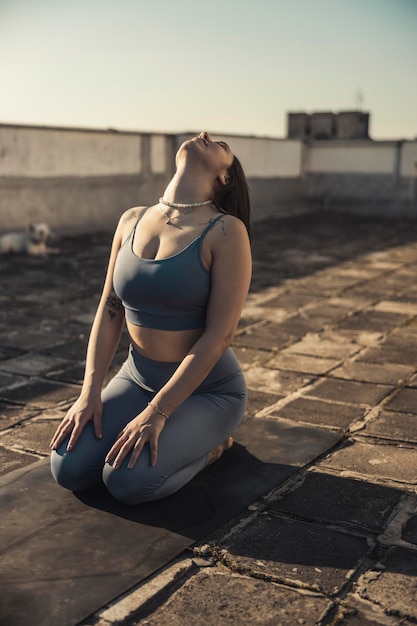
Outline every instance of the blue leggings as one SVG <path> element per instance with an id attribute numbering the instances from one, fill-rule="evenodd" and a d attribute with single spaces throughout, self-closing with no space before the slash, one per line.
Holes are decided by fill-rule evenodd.
<path id="1" fill-rule="evenodd" d="M 98 484 L 103 480 L 108 490 L 117 500 L 132 505 L 165 497 L 175 492 L 187 483 L 207 465 L 209 452 L 221 443 L 236 429 L 243 419 L 246 405 L 246 386 L 240 366 L 232 350 L 228 349 L 195 392 L 172 413 L 160 436 L 158 444 L 158 459 L 155 467 L 150 465 L 149 445 L 146 445 L 133 469 L 127 469 L 130 452 L 117 470 L 103 460 L 125 425 L 139 414 L 162 386 L 169 380 L 179 363 L 162 363 L 145 358 L 130 347 L 128 358 L 119 371 L 102 392 L 103 412 L 103 438 L 99 441 L 95 436 L 91 421 L 86 425 L 74 449 L 70 452 L 66 451 L 69 436 L 51 456 L 51 471 L 58 484 L 73 491 L 81 491 Z"/>

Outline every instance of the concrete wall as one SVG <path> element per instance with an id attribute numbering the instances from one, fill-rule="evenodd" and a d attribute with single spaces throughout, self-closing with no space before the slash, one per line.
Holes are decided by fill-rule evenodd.
<path id="1" fill-rule="evenodd" d="M 115 134 L 100 132 L 57 130 L 59 129 L 12 128 L 2 127 L 0 131 L 1 141 L 0 176 L 25 176 L 34 178 L 59 177 L 111 176 L 137 174 L 142 170 L 143 160 L 141 153 L 141 135 Z"/>
<path id="2" fill-rule="evenodd" d="M 417 204 L 417 141 L 412 142 L 407 141 L 403 142 L 399 167 L 399 171 L 405 196 L 406 196 L 411 204 Z"/>
<path id="3" fill-rule="evenodd" d="M 175 153 L 180 144 L 195 133 L 176 135 L 145 133 L 0 125 L 0 232 L 25 227 L 29 222 L 44 221 L 60 233 L 100 230 L 113 230 L 122 212 L 132 206 L 154 204 L 173 174 Z M 247 175 L 255 220 L 273 216 L 317 209 L 355 211 L 381 214 L 417 216 L 417 141 L 375 142 L 368 140 L 338 140 L 320 141 L 227 135 L 213 137 L 226 140 L 240 160 Z"/>
<path id="4" fill-rule="evenodd" d="M 386 174 L 393 174 L 397 157 L 398 147 L 397 142 L 384 143 L 386 142 L 354 141 L 347 141 L 315 142 L 309 145 L 307 153 L 306 166 L 307 173 L 337 173 Z"/>
<path id="5" fill-rule="evenodd" d="M 24 227 L 30 222 L 45 221 L 58 232 L 74 232 L 114 228 L 121 213 L 129 207 L 153 202 L 170 178 L 173 171 L 174 139 L 171 135 L 50 128 L 37 128 L 17 126 L 0 126 L 0 231 Z"/>
<path id="6" fill-rule="evenodd" d="M 417 159 L 417 142 L 379 142 L 354 140 L 350 141 L 312 142 L 307 144 L 303 184 L 304 194 L 307 199 L 328 210 L 344 210 L 389 215 L 400 215 L 417 216 L 416 180 L 417 168 L 414 164 Z"/>

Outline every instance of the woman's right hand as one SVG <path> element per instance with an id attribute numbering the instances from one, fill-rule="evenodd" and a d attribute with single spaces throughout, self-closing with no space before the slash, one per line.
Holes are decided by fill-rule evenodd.
<path id="1" fill-rule="evenodd" d="M 89 421 L 92 421 L 95 434 L 98 439 L 102 439 L 102 412 L 101 391 L 95 388 L 87 391 L 82 391 L 79 397 L 69 410 L 54 434 L 50 443 L 50 448 L 55 451 L 69 434 L 71 435 L 67 446 L 67 452 L 74 448 L 84 428 Z"/>

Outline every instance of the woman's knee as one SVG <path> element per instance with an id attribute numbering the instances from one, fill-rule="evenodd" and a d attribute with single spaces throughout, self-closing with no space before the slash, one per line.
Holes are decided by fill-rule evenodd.
<path id="1" fill-rule="evenodd" d="M 85 464 L 81 462 L 78 456 L 72 452 L 61 452 L 57 451 L 52 451 L 50 460 L 52 476 L 59 485 L 64 488 L 73 491 L 82 491 L 96 484 L 100 479 L 100 475 L 96 476 Z"/>
<path id="2" fill-rule="evenodd" d="M 54 450 L 53 450 L 50 457 L 51 471 L 53 477 L 58 484 L 63 487 L 70 490 L 75 490 L 74 485 L 78 484 L 79 480 L 81 477 L 77 471 L 77 466 L 71 462 L 71 459 L 68 453 L 63 453 L 61 454 Z"/>
<path id="3" fill-rule="evenodd" d="M 158 499 L 158 491 L 166 478 L 150 466 L 148 471 L 138 471 L 127 469 L 127 463 L 121 465 L 120 469 L 115 470 L 108 464 L 104 465 L 102 476 L 103 481 L 111 495 L 117 500 L 122 503 L 130 505 L 134 505 L 157 499 Z"/>

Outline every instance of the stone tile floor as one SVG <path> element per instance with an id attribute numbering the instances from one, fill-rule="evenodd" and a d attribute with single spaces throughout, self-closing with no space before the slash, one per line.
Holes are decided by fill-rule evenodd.
<path id="1" fill-rule="evenodd" d="M 253 238 L 254 270 L 252 286 L 233 346 L 244 368 L 250 392 L 247 414 L 343 433 L 342 442 L 253 505 L 248 510 L 110 606 L 101 608 L 83 624 L 168 625 L 330 625 L 415 624 L 417 620 L 417 331 L 417 221 L 379 219 L 326 213 L 298 216 L 255 223 Z M 106 233 L 62 238 L 60 255 L 45 259 L 4 256 L 0 261 L 0 473 L 7 473 L 47 455 L 50 436 L 80 389 L 87 338 L 102 285 L 112 235 Z M 124 335 L 109 376 L 123 361 L 128 341 Z"/>

